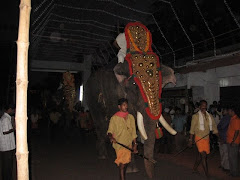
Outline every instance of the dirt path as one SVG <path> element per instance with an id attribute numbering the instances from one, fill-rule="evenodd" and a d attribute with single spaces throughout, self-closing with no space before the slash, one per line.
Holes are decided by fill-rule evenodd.
<path id="1" fill-rule="evenodd" d="M 83 144 L 78 140 L 80 139 L 77 135 L 64 140 L 62 136 L 54 144 L 48 143 L 47 137 L 41 136 L 31 138 L 30 149 L 30 176 L 32 180 L 81 180 L 118 180 L 118 167 L 113 163 L 114 159 L 114 155 L 113 150 L 108 160 L 98 160 L 95 145 L 95 136 L 91 133 L 87 138 L 87 143 Z M 170 160 L 166 157 L 156 157 L 159 161 L 156 166 L 155 171 L 156 177 L 153 179 L 160 180 L 176 180 L 174 179 L 183 180 L 192 179 L 196 180 L 205 179 L 203 175 L 191 174 L 191 168 L 185 164 L 180 164 Z M 140 157 L 136 157 L 137 166 L 140 171 L 136 173 L 127 174 L 127 179 L 132 180 L 143 180 L 148 179 L 145 173 L 144 168 L 143 161 Z M 215 180 L 219 178 L 211 178 Z"/>
<path id="2" fill-rule="evenodd" d="M 87 144 L 82 144 L 80 140 L 79 134 L 73 132 L 67 137 L 59 134 L 56 143 L 49 143 L 47 132 L 37 136 L 35 135 L 30 138 L 29 144 L 30 180 L 118 180 L 118 169 L 114 162 L 115 154 L 112 148 L 109 148 L 110 156 L 107 160 L 98 160 L 95 145 L 95 138 L 94 134 L 89 134 L 87 137 Z M 155 158 L 158 161 L 155 168 L 155 180 L 197 180 L 206 179 L 203 174 L 201 165 L 199 168 L 200 174 L 192 174 L 192 166 L 194 162 L 194 154 L 192 149 L 188 149 L 178 156 L 173 159 L 173 154 L 157 154 Z M 234 180 L 238 178 L 231 178 L 225 173 L 218 168 L 220 161 L 218 152 L 216 152 L 210 156 L 209 163 L 209 168 L 211 179 Z M 136 162 L 137 166 L 140 171 L 136 173 L 127 174 L 127 180 L 146 180 L 148 179 L 145 172 L 143 161 L 140 157 L 136 156 Z M 16 175 L 14 175 L 14 179 L 16 179 Z"/>

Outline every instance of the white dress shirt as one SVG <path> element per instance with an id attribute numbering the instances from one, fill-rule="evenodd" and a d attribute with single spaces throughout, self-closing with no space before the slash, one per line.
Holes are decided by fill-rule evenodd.
<path id="1" fill-rule="evenodd" d="M 6 132 L 10 130 L 11 129 L 13 129 L 11 121 L 11 116 L 9 114 L 5 113 L 4 113 L 2 117 L 0 119 L 0 151 L 5 152 L 3 151 L 8 151 L 12 150 L 16 148 L 15 141 L 14 132 L 7 134 L 4 135 L 3 132 Z"/>

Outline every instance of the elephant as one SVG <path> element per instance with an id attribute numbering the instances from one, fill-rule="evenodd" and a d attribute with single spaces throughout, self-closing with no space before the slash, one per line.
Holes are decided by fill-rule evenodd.
<path id="1" fill-rule="evenodd" d="M 85 86 L 86 100 L 93 119 L 96 131 L 97 137 L 97 149 L 99 154 L 99 158 L 104 158 L 107 156 L 107 152 L 105 143 L 107 139 L 107 130 L 111 116 L 115 114 L 118 110 L 117 103 L 118 99 L 123 98 L 123 97 L 128 99 L 128 111 L 137 119 L 137 123 L 140 133 L 145 140 L 144 143 L 144 156 L 153 159 L 155 139 L 155 132 L 157 120 L 152 120 L 147 114 L 145 110 L 145 102 L 144 102 L 139 89 L 134 80 L 129 73 L 129 66 L 126 60 L 122 63 L 118 63 L 113 69 L 109 69 L 103 68 L 96 71 L 92 73 Z M 167 66 L 161 65 L 162 83 L 162 87 L 169 83 L 176 84 L 176 78 L 173 69 Z M 145 170 L 150 179 L 154 176 L 154 164 L 144 159 Z M 160 122 L 172 135 L 177 133 L 167 124 L 162 116 L 160 118 Z"/>

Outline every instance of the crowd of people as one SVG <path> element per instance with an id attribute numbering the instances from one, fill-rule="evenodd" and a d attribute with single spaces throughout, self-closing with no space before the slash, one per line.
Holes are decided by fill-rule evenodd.
<path id="1" fill-rule="evenodd" d="M 208 176 L 208 171 L 207 158 L 211 151 L 219 151 L 221 160 L 220 168 L 231 176 L 236 177 L 240 176 L 239 169 L 239 158 L 240 128 L 240 116 L 238 106 L 225 106 L 214 101 L 209 107 L 205 100 L 196 103 L 192 113 L 185 113 L 180 107 L 164 107 L 162 114 L 167 122 L 178 132 L 174 137 L 163 128 L 163 135 L 160 139 L 156 140 L 156 144 L 160 144 L 159 153 L 177 153 L 186 147 L 190 148 L 196 144 L 197 152 L 196 158 L 193 169 L 193 172 L 197 172 L 200 164 L 202 165 L 205 175 Z M 46 121 L 47 126 L 49 130 L 49 140 L 51 143 L 55 142 L 58 130 L 60 127 L 73 126 L 79 130 L 82 144 L 86 142 L 86 133 L 93 129 L 93 123 L 89 111 L 85 111 L 83 107 L 79 104 L 75 106 L 72 116 L 59 110 L 57 106 L 51 108 L 46 112 L 42 112 L 35 108 L 30 109 L 27 117 L 30 117 L 29 126 L 29 135 L 35 134 L 37 135 L 41 134 L 42 121 Z M 4 179 L 11 179 L 13 166 L 12 164 L 15 152 L 15 124 L 14 117 L 15 107 L 11 105 L 4 107 L 5 111 L 1 113 L 0 128 L 0 141 L 1 163 L 2 171 Z M 124 99 L 119 104 L 120 111 L 115 115 L 118 117 L 125 117 L 126 111 L 122 105 L 128 101 Z M 111 135 L 119 125 L 113 126 L 110 124 L 108 132 L 111 141 L 116 141 Z M 126 169 L 123 162 L 120 168 L 121 175 L 123 178 Z M 136 133 L 131 141 L 135 145 L 136 143 Z M 117 157 L 121 159 L 120 151 L 117 151 Z M 138 152 L 136 148 L 134 152 Z"/>
<path id="2" fill-rule="evenodd" d="M 46 111 L 41 111 L 37 108 L 30 108 L 28 117 L 30 117 L 30 121 L 28 123 L 28 130 L 30 135 L 40 135 L 41 131 L 43 131 L 47 129 L 48 139 L 49 143 L 53 143 L 59 138 L 59 134 L 65 134 L 67 137 L 72 130 L 73 129 L 77 130 L 82 142 L 85 143 L 85 137 L 87 133 L 88 132 L 93 130 L 93 123 L 89 110 L 85 110 L 81 105 L 79 108 L 79 104 L 77 104 L 71 113 L 69 110 L 63 110 L 61 107 L 57 106 L 53 106 Z M 61 133 L 58 132 L 61 131 Z M 41 132 L 44 133 L 46 132 Z"/>
<path id="3" fill-rule="evenodd" d="M 157 151 L 161 153 L 176 153 L 176 154 L 187 147 L 191 147 L 194 145 L 196 145 L 198 152 L 195 163 L 194 162 L 193 172 L 198 172 L 198 167 L 201 163 L 204 170 L 206 176 L 208 176 L 208 171 L 207 158 L 208 154 L 212 151 L 219 152 L 221 160 L 221 164 L 219 166 L 223 171 L 234 177 L 240 175 L 239 170 L 239 163 L 240 123 L 240 116 L 238 107 L 233 105 L 223 105 L 219 102 L 215 101 L 210 105 L 208 107 L 207 101 L 201 100 L 200 102 L 196 102 L 193 108 L 189 108 L 193 111 L 191 112 L 185 113 L 181 108 L 177 107 L 165 107 L 163 111 L 163 115 L 166 120 L 178 133 L 174 136 L 173 136 L 165 130 L 163 128 L 163 137 L 155 142 L 160 145 Z"/>
<path id="4" fill-rule="evenodd" d="M 74 128 L 79 136 L 80 134 L 80 143 L 86 143 L 86 135 L 89 131 L 93 132 L 93 124 L 89 110 L 85 111 L 83 107 L 76 107 L 71 114 L 71 115 L 65 111 L 61 110 L 58 106 L 52 106 L 52 108 L 49 108 L 48 111 L 44 111 L 43 109 L 35 107 L 28 108 L 28 129 L 27 127 L 28 135 L 28 144 L 31 144 L 32 138 L 30 137 L 48 137 L 48 142 L 52 144 L 56 142 L 56 140 L 61 138 L 60 136 L 65 133 L 65 135 L 69 132 Z M 16 150 L 16 136 L 15 129 L 16 131 L 15 120 L 15 105 L 10 104 L 0 108 L 0 163 L 1 171 L 0 179 L 7 180 L 12 180 L 13 176 L 14 162 Z M 64 133 L 64 130 L 69 131 Z"/>

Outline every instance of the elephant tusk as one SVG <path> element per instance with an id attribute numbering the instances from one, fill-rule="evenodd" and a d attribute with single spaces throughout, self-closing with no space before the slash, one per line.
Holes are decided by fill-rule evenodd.
<path id="1" fill-rule="evenodd" d="M 146 140 L 148 139 L 146 132 L 144 127 L 143 118 L 142 114 L 139 112 L 137 112 L 137 123 L 140 134 L 143 139 Z"/>
<path id="2" fill-rule="evenodd" d="M 161 115 L 159 119 L 159 121 L 162 125 L 170 134 L 174 135 L 178 134 L 177 133 L 166 121 L 162 115 Z"/>

